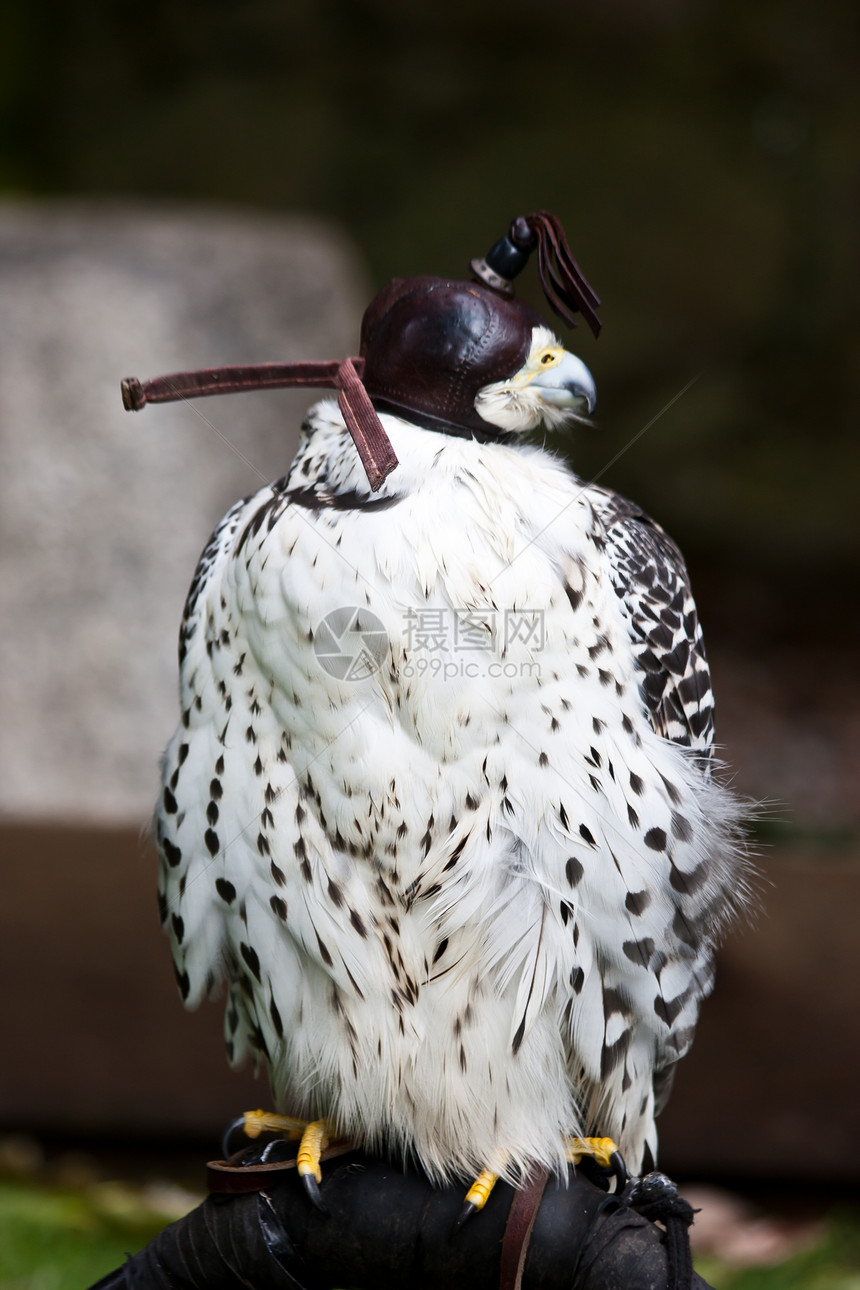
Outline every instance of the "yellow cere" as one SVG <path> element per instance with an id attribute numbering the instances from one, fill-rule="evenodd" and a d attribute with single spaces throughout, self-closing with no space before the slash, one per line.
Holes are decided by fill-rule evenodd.
<path id="1" fill-rule="evenodd" d="M 555 366 L 560 362 L 564 352 L 563 348 L 559 346 L 552 346 L 541 349 L 537 354 L 530 358 L 514 384 L 521 385 L 530 383 L 537 375 Z"/>
<path id="2" fill-rule="evenodd" d="M 549 368 L 555 368 L 561 362 L 564 351 L 560 344 L 552 344 L 530 357 L 511 383 L 514 388 L 518 386 L 527 386 L 536 376 L 543 372 L 548 372 Z"/>

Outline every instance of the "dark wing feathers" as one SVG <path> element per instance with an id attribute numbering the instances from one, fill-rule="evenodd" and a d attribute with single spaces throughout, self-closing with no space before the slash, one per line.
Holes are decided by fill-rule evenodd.
<path id="1" fill-rule="evenodd" d="M 661 527 L 626 499 L 608 490 L 594 489 L 601 499 L 598 509 L 604 528 L 613 587 L 627 610 L 635 658 L 641 671 L 642 694 L 654 729 L 664 736 L 710 757 L 714 735 L 712 690 L 702 634 L 683 556 Z"/>
<path id="2" fill-rule="evenodd" d="M 601 495 L 597 508 L 601 520 L 613 587 L 624 605 L 629 622 L 633 652 L 641 672 L 641 691 L 653 728 L 662 735 L 696 751 L 704 759 L 711 758 L 714 734 L 714 704 L 703 639 L 684 561 L 679 549 L 656 522 L 620 495 L 607 490 L 593 490 Z M 672 1061 L 654 1069 L 655 1115 L 665 1107 L 673 1082 L 676 1064 Z"/>

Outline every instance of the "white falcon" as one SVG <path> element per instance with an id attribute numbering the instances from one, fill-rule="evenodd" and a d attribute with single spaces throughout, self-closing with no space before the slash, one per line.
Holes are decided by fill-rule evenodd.
<path id="1" fill-rule="evenodd" d="M 369 307 L 363 330 L 364 384 L 400 465 L 373 492 L 337 402 L 322 400 L 307 415 L 300 449 L 288 475 L 230 509 L 206 546 L 189 592 L 181 633 L 181 721 L 165 753 L 156 831 L 161 856 L 159 898 L 183 999 L 190 1008 L 227 987 L 226 1040 L 234 1064 L 251 1054 L 267 1065 L 277 1106 L 366 1145 L 414 1158 L 437 1181 L 490 1171 L 516 1183 L 534 1166 L 564 1172 L 570 1137 L 597 1133 L 615 1140 L 633 1173 L 656 1158 L 655 1121 L 711 985 L 714 942 L 746 893 L 739 804 L 711 773 L 713 702 L 701 634 L 682 556 L 661 528 L 618 494 L 582 481 L 552 452 L 522 441 L 523 432 L 584 419 L 596 402 L 591 375 L 527 306 L 506 295 L 497 246 L 472 284 L 425 277 L 392 283 Z"/>

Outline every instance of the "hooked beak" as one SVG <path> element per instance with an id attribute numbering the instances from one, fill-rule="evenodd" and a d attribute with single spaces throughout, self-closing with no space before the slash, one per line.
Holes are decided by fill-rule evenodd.
<path id="1" fill-rule="evenodd" d="M 561 409 L 568 409 L 575 412 L 591 414 L 595 410 L 597 400 L 596 387 L 591 373 L 582 361 L 572 353 L 565 351 L 560 361 L 545 372 L 539 372 L 530 383 L 539 389 L 543 400 Z"/>

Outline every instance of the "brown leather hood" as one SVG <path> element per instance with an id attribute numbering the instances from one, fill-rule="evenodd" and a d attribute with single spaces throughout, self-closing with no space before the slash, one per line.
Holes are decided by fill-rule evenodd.
<path id="1" fill-rule="evenodd" d="M 504 296 L 480 283 L 427 276 L 392 280 L 370 303 L 362 321 L 360 354 L 365 360 L 363 382 L 375 408 L 403 415 L 430 428 L 455 427 L 483 437 L 504 437 L 502 432 L 479 416 L 473 405 L 478 391 L 488 384 L 514 375 L 526 362 L 534 326 L 547 325 L 536 310 L 524 302 Z"/>

